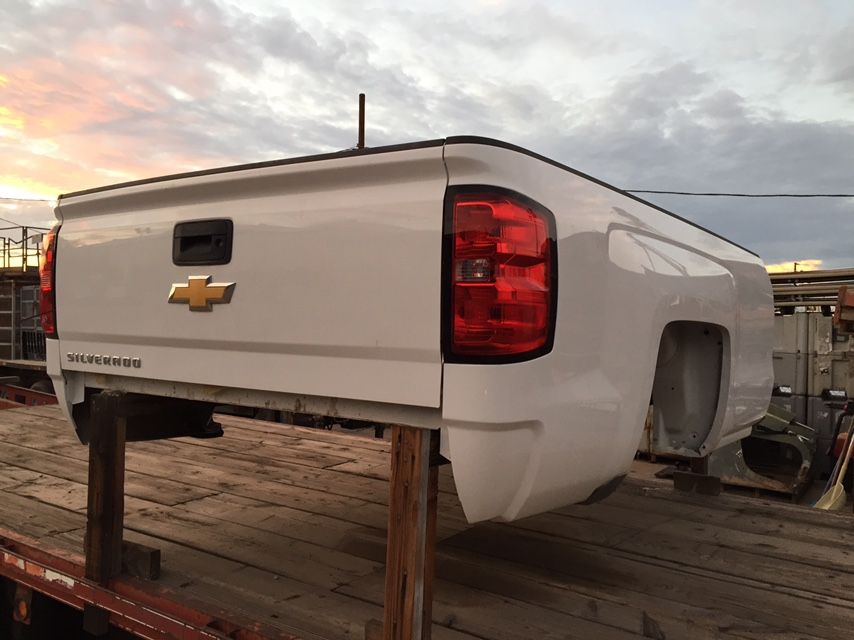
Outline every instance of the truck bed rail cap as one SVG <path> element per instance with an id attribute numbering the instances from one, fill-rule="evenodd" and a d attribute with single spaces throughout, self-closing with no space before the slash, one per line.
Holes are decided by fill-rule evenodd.
<path id="1" fill-rule="evenodd" d="M 62 194 L 58 198 L 58 204 L 70 198 L 130 187 L 195 177 L 248 170 L 368 155 L 459 144 L 473 144 L 497 147 L 520 153 L 534 158 L 588 180 L 631 199 L 642 203 L 703 231 L 752 255 L 759 257 L 755 252 L 675 213 L 615 186 L 547 157 L 514 144 L 491 138 L 471 135 L 463 135 L 417 142 L 385 146 L 349 149 L 341 151 L 290 158 L 235 165 L 167 175 L 103 186 Z"/>
<path id="2" fill-rule="evenodd" d="M 445 142 L 444 138 L 418 142 L 374 147 L 348 149 L 340 151 L 289 158 L 234 165 L 165 175 L 113 184 L 61 194 L 58 199 L 60 201 L 75 197 L 98 193 L 130 187 L 195 177 L 280 166 L 368 155 L 442 146 Z"/>

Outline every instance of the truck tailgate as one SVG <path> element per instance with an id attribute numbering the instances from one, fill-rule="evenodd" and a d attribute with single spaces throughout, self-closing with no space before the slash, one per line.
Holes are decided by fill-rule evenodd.
<path id="1" fill-rule="evenodd" d="M 441 269 L 443 199 L 447 181 L 440 145 L 387 153 L 267 164 L 136 184 L 62 198 L 58 209 L 62 222 L 57 249 L 57 324 L 64 369 L 221 386 L 434 407 L 439 407 L 442 370 L 440 345 Z M 175 223 L 226 218 L 234 223 L 231 262 L 213 266 L 178 266 L 172 262 Z M 187 286 L 191 276 L 210 277 L 210 283 L 234 283 L 229 303 L 213 304 L 209 311 L 192 311 L 189 304 L 167 302 L 172 285 Z"/>

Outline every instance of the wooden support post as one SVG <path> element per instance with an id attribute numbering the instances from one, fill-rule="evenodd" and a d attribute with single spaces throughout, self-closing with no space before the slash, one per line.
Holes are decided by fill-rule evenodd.
<path id="1" fill-rule="evenodd" d="M 120 414 L 120 403 L 123 393 L 106 391 L 92 399 L 92 431 L 89 450 L 87 529 L 85 543 L 86 577 L 104 585 L 121 571 L 124 495 L 126 417 Z"/>
<path id="2" fill-rule="evenodd" d="M 432 602 L 435 558 L 438 481 L 438 431 L 393 425 L 392 434 L 388 541 L 387 546 L 383 640 L 430 640 L 432 621 Z"/>
<path id="3" fill-rule="evenodd" d="M 93 398 L 91 410 L 92 427 L 89 448 L 89 459 L 87 525 L 85 540 L 85 577 L 104 585 L 121 572 L 124 500 L 125 442 L 127 418 L 120 414 L 122 393 L 106 391 Z M 109 612 L 94 606 L 87 605 L 84 610 L 84 630 L 95 636 L 105 635 L 109 629 Z"/>

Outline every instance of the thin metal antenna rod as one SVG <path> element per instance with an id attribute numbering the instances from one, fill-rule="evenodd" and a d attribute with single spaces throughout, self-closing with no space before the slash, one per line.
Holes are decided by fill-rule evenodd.
<path id="1" fill-rule="evenodd" d="M 365 93 L 359 93 L 359 111 L 358 134 L 357 148 L 362 149 L 365 147 Z"/>

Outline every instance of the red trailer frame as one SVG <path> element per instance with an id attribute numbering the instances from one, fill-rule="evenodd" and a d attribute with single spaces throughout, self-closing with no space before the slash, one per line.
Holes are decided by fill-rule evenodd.
<path id="1" fill-rule="evenodd" d="M 124 576 L 112 580 L 106 587 L 85 578 L 85 562 L 82 557 L 55 549 L 48 549 L 36 541 L 0 527 L 0 574 L 18 584 L 80 610 L 92 606 L 109 613 L 110 624 L 148 640 L 169 640 L 175 638 L 185 640 L 300 640 L 300 637 L 274 629 L 253 621 L 238 619 L 234 614 L 195 605 L 183 593 L 179 602 L 171 591 L 156 584 Z M 26 622 L 29 617 L 29 603 L 27 598 L 21 598 L 15 604 L 15 617 Z"/>

